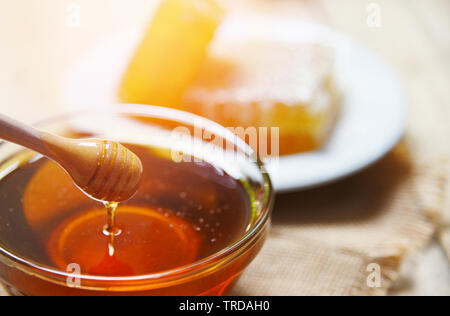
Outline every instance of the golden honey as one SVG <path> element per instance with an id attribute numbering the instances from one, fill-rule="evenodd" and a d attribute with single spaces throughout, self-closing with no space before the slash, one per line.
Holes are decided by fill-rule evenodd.
<path id="1" fill-rule="evenodd" d="M 102 204 L 92 200 L 75 187 L 69 176 L 53 162 L 29 152 L 24 152 L 11 158 L 0 167 L 3 176 L 0 180 L 0 247 L 29 262 L 34 262 L 51 270 L 64 272 L 75 263 L 81 268 L 81 275 L 97 277 L 130 277 L 161 273 L 198 262 L 228 247 L 243 236 L 252 222 L 253 203 L 248 184 L 232 177 L 223 170 L 204 161 L 176 163 L 160 154 L 158 149 L 133 145 L 125 146 L 138 155 L 144 166 L 143 180 L 137 193 L 132 199 L 119 205 L 115 214 L 108 214 Z M 103 292 L 91 292 L 87 289 L 70 288 L 62 284 L 56 284 L 1 264 L 0 276 L 25 295 L 98 294 Z M 236 276 L 241 266 L 253 257 L 251 253 L 220 272 L 220 283 L 217 276 L 183 286 L 160 290 L 136 292 L 142 294 L 176 295 L 201 294 L 222 294 Z M 260 244 L 252 246 L 256 252 Z M 114 205 L 110 205 L 109 211 L 114 211 Z"/>

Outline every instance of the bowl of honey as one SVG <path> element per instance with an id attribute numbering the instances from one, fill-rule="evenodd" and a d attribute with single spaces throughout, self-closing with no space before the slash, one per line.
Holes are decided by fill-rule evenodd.
<path id="1" fill-rule="evenodd" d="M 76 187 L 68 174 L 54 162 L 38 154 L 8 143 L 0 143 L 0 279 L 13 295 L 225 295 L 262 248 L 268 231 L 273 203 L 272 185 L 263 164 L 248 145 L 226 128 L 200 117 L 177 110 L 153 106 L 124 105 L 120 104 L 63 115 L 39 123 L 38 127 L 68 137 L 85 138 L 96 137 L 119 142 L 138 156 L 143 164 L 143 176 L 137 193 L 129 200 L 119 203 L 103 203 L 89 197 Z"/>

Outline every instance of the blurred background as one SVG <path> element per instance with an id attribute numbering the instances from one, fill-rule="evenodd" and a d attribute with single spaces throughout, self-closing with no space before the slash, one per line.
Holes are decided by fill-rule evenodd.
<path id="1" fill-rule="evenodd" d="M 0 0 L 0 34 L 3 40 L 0 52 L 1 73 L 0 78 L 2 98 L 8 101 L 1 104 L 1 109 L 8 114 L 32 120 L 58 111 L 58 92 L 61 78 L 67 66 L 89 47 L 103 37 L 126 26 L 135 25 L 145 26 L 158 0 L 137 0 L 130 2 L 119 0 L 99 0 L 95 1 L 83 0 L 26 0 L 12 1 Z M 449 55 L 450 3 L 446 0 L 401 0 L 387 1 L 349 0 L 246 0 L 242 1 L 222 1 L 229 7 L 250 10 L 258 10 L 293 16 L 328 24 L 349 34 L 355 39 L 374 50 L 399 72 L 409 90 L 412 102 L 439 104 L 442 115 L 450 116 L 448 104 L 449 96 Z M 378 4 L 382 10 L 380 27 L 367 26 L 372 3 Z M 426 119 L 434 119 L 426 113 L 412 113 L 412 115 Z M 78 7 L 80 11 L 79 25 L 73 20 Z M 36 109 L 36 113 L 27 110 Z"/>
<path id="2" fill-rule="evenodd" d="M 262 11 L 327 24 L 350 35 L 354 39 L 374 51 L 388 63 L 400 76 L 407 90 L 411 106 L 410 125 L 415 127 L 414 137 L 409 139 L 412 150 L 419 152 L 416 163 L 428 162 L 438 156 L 449 157 L 450 147 L 448 121 L 450 117 L 450 39 L 448 35 L 450 28 L 450 1 L 445 0 L 267 0 L 221 0 L 222 4 L 232 10 Z M 14 1 L 0 0 L 0 36 L 2 40 L 0 46 L 0 112 L 30 123 L 61 112 L 61 81 L 67 68 L 88 48 L 109 34 L 129 26 L 146 26 L 154 7 L 158 4 L 158 0 L 18 0 Z M 430 244 L 407 260 L 403 266 L 398 282 L 390 290 L 391 294 L 450 294 L 450 270 L 445 252 L 438 240 L 448 238 L 445 233 L 449 221 L 445 214 L 450 212 L 450 203 L 445 202 L 443 223 Z M 371 15 L 379 9 L 379 19 L 376 24 L 371 23 Z M 290 197 L 281 197 L 281 203 L 289 204 Z M 282 215 L 274 220 L 284 221 Z M 430 124 L 416 124 L 425 120 Z"/>

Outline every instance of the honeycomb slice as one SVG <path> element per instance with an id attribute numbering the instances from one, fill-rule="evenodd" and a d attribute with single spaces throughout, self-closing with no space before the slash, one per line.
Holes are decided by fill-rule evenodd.
<path id="1" fill-rule="evenodd" d="M 254 40 L 256 41 L 234 43 L 224 42 L 216 42 L 195 81 L 183 95 L 183 109 L 216 121 L 227 127 L 279 127 L 279 143 L 270 143 L 270 129 L 267 137 L 259 140 L 269 148 L 279 147 L 279 154 L 284 155 L 317 149 L 324 143 L 332 127 L 338 112 L 339 98 L 333 80 L 334 54 L 332 50 L 317 44 L 295 44 L 276 41 Z"/>
<path id="2" fill-rule="evenodd" d="M 200 68 L 205 56 L 207 48 L 214 35 L 216 29 L 221 21 L 224 13 L 214 0 L 164 0 L 161 5 L 134 56 L 125 74 L 119 90 L 119 98 L 121 102 L 170 106 L 179 106 L 181 95 L 186 88 L 190 84 Z"/>

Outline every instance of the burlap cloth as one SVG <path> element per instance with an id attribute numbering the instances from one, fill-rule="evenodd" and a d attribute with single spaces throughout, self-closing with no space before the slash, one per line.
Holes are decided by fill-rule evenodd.
<path id="1" fill-rule="evenodd" d="M 447 117 L 438 104 L 412 102 L 409 127 L 404 139 L 389 155 L 367 170 L 342 182 L 305 192 L 279 196 L 274 211 L 272 232 L 263 251 L 244 274 L 232 294 L 239 295 L 385 295 L 398 278 L 401 265 L 405 257 L 425 246 L 435 234 L 450 258 L 450 212 L 449 159 L 450 143 L 448 139 L 450 132 L 447 122 Z M 379 288 L 367 281 L 374 271 L 372 264 L 379 265 L 382 280 Z"/>
<path id="2" fill-rule="evenodd" d="M 432 236 L 442 207 L 443 191 L 445 181 L 441 167 L 437 163 L 419 166 L 413 164 L 404 146 L 400 146 L 387 157 L 375 166 L 361 174 L 337 184 L 303 193 L 279 196 L 275 210 L 272 233 L 262 253 L 243 276 L 233 294 L 240 295 L 384 295 L 396 279 L 402 259 L 407 253 L 424 245 Z M 380 266 L 382 279 L 380 287 L 369 287 L 367 280 L 372 271 L 367 270 L 372 262 Z"/>

